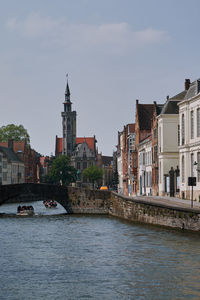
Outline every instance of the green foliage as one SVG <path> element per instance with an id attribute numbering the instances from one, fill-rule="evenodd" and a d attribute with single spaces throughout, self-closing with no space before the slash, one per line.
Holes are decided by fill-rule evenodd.
<path id="1" fill-rule="evenodd" d="M 102 178 L 103 174 L 103 170 L 99 168 L 96 166 L 90 166 L 90 167 L 84 170 L 83 172 L 83 176 L 89 179 L 89 181 L 93 183 L 94 185 L 94 182 Z"/>
<path id="2" fill-rule="evenodd" d="M 0 140 L 1 142 L 5 142 L 11 139 L 15 141 L 22 141 L 26 139 L 27 139 L 27 142 L 30 143 L 30 137 L 26 129 L 21 125 L 7 124 L 9 125 L 0 127 Z"/>
<path id="3" fill-rule="evenodd" d="M 54 160 L 53 159 L 52 167 L 51 167 L 48 180 L 52 182 L 57 184 L 61 183 L 62 184 L 67 185 L 72 182 L 76 181 L 76 176 L 77 172 L 75 168 L 71 166 L 70 165 L 70 159 L 66 155 L 62 155 L 60 156 Z"/>

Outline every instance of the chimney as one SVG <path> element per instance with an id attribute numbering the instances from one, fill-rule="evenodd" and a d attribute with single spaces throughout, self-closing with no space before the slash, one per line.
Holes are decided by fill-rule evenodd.
<path id="1" fill-rule="evenodd" d="M 8 142 L 8 148 L 12 149 L 13 151 L 13 139 L 9 139 Z"/>
<path id="2" fill-rule="evenodd" d="M 184 83 L 185 87 L 185 91 L 189 89 L 190 85 L 190 79 L 185 79 L 185 85 Z"/>

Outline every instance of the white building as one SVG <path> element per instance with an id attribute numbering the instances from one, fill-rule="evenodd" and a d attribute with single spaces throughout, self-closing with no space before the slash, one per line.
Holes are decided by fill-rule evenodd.
<path id="1" fill-rule="evenodd" d="M 140 195 L 145 195 L 149 196 L 152 195 L 152 143 L 151 136 L 150 136 L 146 138 L 141 142 L 140 143 L 138 147 L 139 169 L 139 191 Z"/>
<path id="2" fill-rule="evenodd" d="M 179 115 L 178 103 L 185 98 L 186 91 L 184 91 L 179 94 L 171 98 L 167 98 L 167 100 L 159 116 L 157 117 L 158 121 L 158 157 L 159 179 L 159 195 L 166 195 L 175 196 L 179 195 L 179 162 L 178 139 Z"/>
<path id="3" fill-rule="evenodd" d="M 194 186 L 194 194 L 193 199 L 200 201 L 200 79 L 190 84 L 186 94 L 184 100 L 179 103 L 179 113 L 180 135 L 180 144 L 179 148 L 180 156 L 180 195 L 182 198 L 191 199 L 191 188 L 188 184 L 188 177 L 196 177 L 196 186 Z"/>

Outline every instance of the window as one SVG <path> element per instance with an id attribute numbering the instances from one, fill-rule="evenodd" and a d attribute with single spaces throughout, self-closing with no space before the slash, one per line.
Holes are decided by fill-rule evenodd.
<path id="1" fill-rule="evenodd" d="M 154 138 L 157 138 L 157 128 L 154 128 Z"/>
<path id="2" fill-rule="evenodd" d="M 191 177 L 194 177 L 194 155 L 192 152 L 191 157 Z"/>
<path id="3" fill-rule="evenodd" d="M 180 125 L 178 125 L 178 146 L 180 146 Z"/>
<path id="4" fill-rule="evenodd" d="M 7 169 L 7 162 L 5 161 L 3 161 L 3 168 L 6 169 Z"/>
<path id="5" fill-rule="evenodd" d="M 200 108 L 198 108 L 197 111 L 197 137 L 200 137 Z"/>
<path id="6" fill-rule="evenodd" d="M 0 173 L 2 173 L 2 166 L 0 166 Z"/>
<path id="7" fill-rule="evenodd" d="M 190 114 L 190 131 L 191 139 L 195 138 L 194 137 L 194 111 L 191 111 Z"/>
<path id="8" fill-rule="evenodd" d="M 158 139 L 159 145 L 159 152 L 161 152 L 161 127 L 159 127 L 159 135 Z"/>
<path id="9" fill-rule="evenodd" d="M 83 169 L 86 169 L 87 167 L 87 162 L 83 162 Z"/>
<path id="10" fill-rule="evenodd" d="M 198 152 L 197 155 L 197 180 L 200 181 L 200 152 Z"/>
<path id="11" fill-rule="evenodd" d="M 182 181 L 184 184 L 185 180 L 185 163 L 184 154 L 182 157 Z"/>
<path id="12" fill-rule="evenodd" d="M 7 181 L 7 172 L 3 172 L 3 181 Z"/>
<path id="13" fill-rule="evenodd" d="M 185 123 L 184 114 L 182 114 L 181 127 L 182 141 L 182 145 L 186 144 L 185 143 Z"/>
<path id="14" fill-rule="evenodd" d="M 157 160 L 157 146 L 154 146 L 154 162 L 158 161 Z"/>
<path id="15" fill-rule="evenodd" d="M 80 170 L 80 162 L 77 162 L 77 170 Z"/>
<path id="16" fill-rule="evenodd" d="M 0 162 L 2 162 L 2 155 L 0 153 Z"/>
<path id="17" fill-rule="evenodd" d="M 161 163 L 160 161 L 159 168 L 159 181 L 161 184 Z"/>

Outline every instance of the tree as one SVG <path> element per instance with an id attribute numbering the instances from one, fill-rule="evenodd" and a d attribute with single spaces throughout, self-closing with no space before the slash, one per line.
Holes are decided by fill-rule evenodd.
<path id="1" fill-rule="evenodd" d="M 77 172 L 75 168 L 71 166 L 70 165 L 70 159 L 69 157 L 65 155 L 61 155 L 53 161 L 52 166 L 50 170 L 49 176 L 49 180 L 57 184 L 61 183 L 62 184 L 67 185 L 72 182 L 76 181 L 76 176 Z"/>
<path id="2" fill-rule="evenodd" d="M 93 185 L 94 188 L 94 183 L 98 180 L 102 178 L 103 174 L 103 170 L 99 168 L 96 166 L 90 166 L 90 167 L 84 170 L 83 172 L 83 176 L 89 179 L 89 180 Z"/>
<path id="3" fill-rule="evenodd" d="M 30 137 L 27 131 L 24 127 L 25 126 L 21 125 L 7 124 L 9 125 L 0 127 L 0 141 L 2 142 L 6 142 L 10 139 L 14 140 L 15 141 L 22 141 L 26 139 L 29 144 L 30 142 Z"/>

